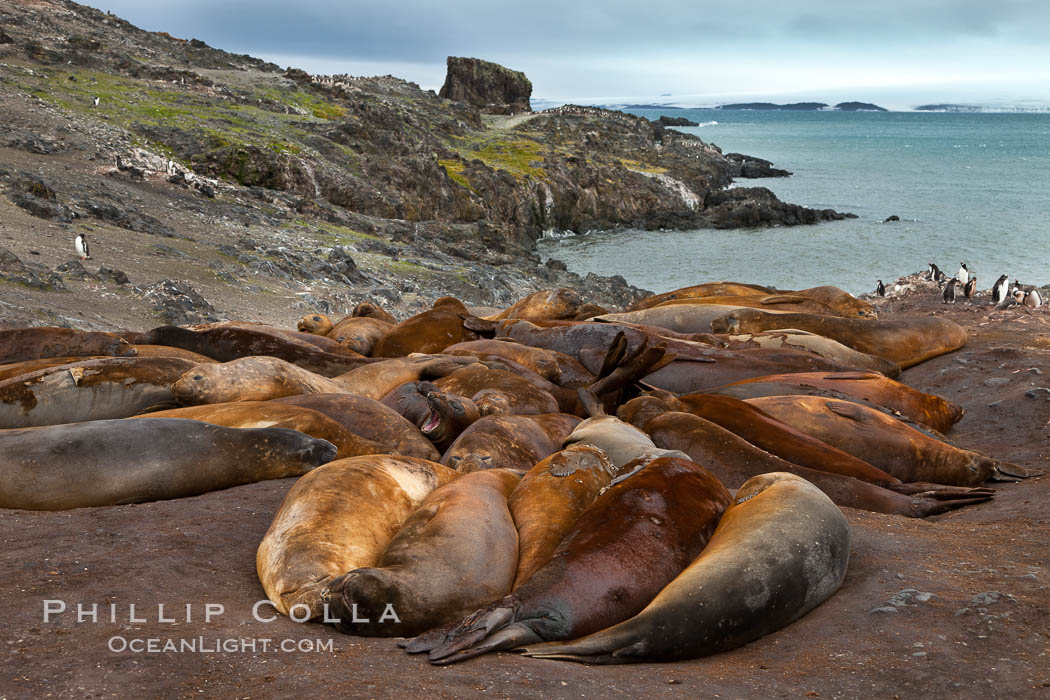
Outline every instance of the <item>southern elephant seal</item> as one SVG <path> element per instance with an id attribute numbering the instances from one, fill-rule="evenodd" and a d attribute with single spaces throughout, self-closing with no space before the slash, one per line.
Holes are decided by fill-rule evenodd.
<path id="1" fill-rule="evenodd" d="M 672 411 L 660 414 L 644 422 L 644 429 L 659 447 L 684 451 L 695 462 L 705 465 L 729 489 L 739 488 L 750 478 L 773 471 L 793 473 L 820 488 L 837 505 L 876 512 L 914 517 L 925 517 L 989 500 L 994 492 L 988 489 L 944 489 L 912 495 L 906 495 L 844 475 L 815 470 L 797 465 L 764 451 L 724 428 L 693 414 Z"/>
<path id="2" fill-rule="evenodd" d="M 196 366 L 191 360 L 164 357 L 106 357 L 51 367 L 0 382 L 0 428 L 17 428 L 129 417 L 153 407 L 171 407 L 175 401 L 172 385 L 187 371 Z"/>
<path id="3" fill-rule="evenodd" d="M 952 321 L 937 317 L 882 321 L 862 318 L 847 318 L 799 313 L 775 314 L 755 309 L 737 309 L 711 322 L 714 332 L 735 335 L 781 329 L 796 329 L 814 333 L 833 339 L 861 352 L 885 358 L 906 368 L 926 360 L 958 349 L 965 345 L 967 338 L 966 330 Z"/>
<path id="4" fill-rule="evenodd" d="M 268 401 L 237 401 L 233 402 L 184 407 L 147 413 L 134 417 L 138 419 L 173 418 L 185 418 L 233 428 L 262 428 L 275 427 L 296 430 L 316 438 L 327 440 L 337 447 L 339 459 L 387 452 L 384 446 L 355 434 L 336 421 L 318 411 L 302 407 Z"/>
<path id="5" fill-rule="evenodd" d="M 410 653 L 428 651 L 431 663 L 450 664 L 486 653 L 538 642 L 569 639 L 600 630 L 636 614 L 701 552 L 731 499 L 724 486 L 704 468 L 684 459 L 660 458 L 649 461 L 629 478 L 607 489 L 584 511 L 548 561 L 515 592 L 489 607 L 475 612 L 457 624 L 434 630 L 405 645 Z"/>
<path id="6" fill-rule="evenodd" d="M 400 636 L 416 634 L 501 598 L 509 592 L 517 564 L 518 538 L 506 501 L 521 478 L 517 472 L 495 469 L 466 474 L 430 493 L 390 542 L 375 567 L 356 568 L 331 581 L 327 597 L 339 631 L 367 636 Z"/>
<path id="7" fill-rule="evenodd" d="M 406 383 L 385 396 L 380 402 L 394 410 L 419 428 L 423 435 L 433 443 L 439 452 L 444 452 L 463 431 L 480 418 L 479 410 L 472 401 L 465 397 L 444 392 L 432 382 L 419 381 Z"/>
<path id="8" fill-rule="evenodd" d="M 592 445 L 576 444 L 551 455 L 538 463 L 527 472 L 511 495 L 508 502 L 519 536 L 518 564 L 512 590 L 516 590 L 550 559 L 558 545 L 574 526 L 579 517 L 595 500 L 603 488 L 608 487 L 617 470 L 601 450 Z"/>
<path id="9" fill-rule="evenodd" d="M 436 353 L 455 343 L 476 339 L 480 337 L 476 329 L 492 329 L 493 323 L 470 315 L 462 302 L 452 297 L 440 297 L 431 309 L 411 317 L 392 328 L 380 338 L 373 348 L 372 357 L 403 357 L 413 353 Z"/>
<path id="10" fill-rule="evenodd" d="M 688 659 L 733 649 L 770 633 L 805 615 L 837 591 L 845 577 L 850 551 L 850 528 L 840 510 L 815 486 L 792 474 L 773 473 L 755 477 L 741 487 L 703 552 L 636 616 L 586 637 L 569 642 L 529 645 L 523 652 L 530 657 L 603 664 Z"/>
<path id="11" fill-rule="evenodd" d="M 666 301 L 677 299 L 695 299 L 713 296 L 734 295 L 761 295 L 770 294 L 775 292 L 774 288 L 752 284 L 720 281 L 699 284 L 645 297 L 628 307 L 628 311 L 641 310 L 657 306 Z"/>
<path id="12" fill-rule="evenodd" d="M 746 400 L 752 405 L 802 432 L 859 458 L 908 483 L 928 483 L 958 486 L 977 486 L 1000 473 L 1010 477 L 1024 477 L 1029 475 L 1025 468 L 1003 462 L 973 451 L 958 448 L 921 432 L 878 410 L 855 403 L 831 398 L 807 396 L 771 396 Z"/>
<path id="13" fill-rule="evenodd" d="M 441 458 L 441 463 L 462 472 L 494 468 L 507 468 L 526 472 L 534 467 L 537 463 L 561 449 L 563 442 L 581 420 L 574 415 L 555 413 L 535 415 L 494 415 L 483 417 L 464 431 L 446 451 Z"/>
<path id="14" fill-rule="evenodd" d="M 720 393 L 743 399 L 777 395 L 800 394 L 846 398 L 860 402 L 868 402 L 896 412 L 941 433 L 946 433 L 964 416 L 963 408 L 939 396 L 925 393 L 875 372 L 820 372 L 772 375 L 750 379 L 711 390 L 711 393 Z"/>
<path id="15" fill-rule="evenodd" d="M 121 357 L 134 356 L 135 352 L 127 340 L 113 333 L 75 330 L 74 329 L 45 326 L 0 330 L 0 363 L 11 363 L 51 357 L 94 356 L 116 356 Z"/>
<path id="16" fill-rule="evenodd" d="M 305 407 L 321 412 L 339 423 L 352 432 L 381 446 L 380 452 L 421 458 L 437 462 L 441 454 L 416 426 L 392 409 L 371 398 L 345 393 L 321 393 L 294 395 L 271 400 L 276 403 Z"/>
<path id="17" fill-rule="evenodd" d="M 350 570 L 376 565 L 391 539 L 430 492 L 456 478 L 455 472 L 427 460 L 389 455 L 375 455 L 332 461 L 297 480 L 285 497 L 257 551 L 256 558 L 257 574 L 268 598 L 280 613 L 302 620 L 320 618 L 324 612 L 324 595 L 331 581 Z"/>
<path id="18" fill-rule="evenodd" d="M 192 420 L 172 418 L 151 420 L 107 420 L 0 431 L 0 451 L 5 457 L 5 467 L 0 472 L 0 507 L 39 510 L 59 510 L 91 506 L 115 505 L 185 497 L 268 479 L 298 476 L 335 458 L 337 449 L 332 443 L 282 428 L 241 429 L 229 428 Z"/>
<path id="19" fill-rule="evenodd" d="M 196 365 L 184 373 L 173 385 L 174 398 L 181 404 L 189 405 L 249 400 L 261 401 L 304 393 L 344 393 L 348 390 L 332 380 L 275 357 L 253 356 L 220 363 Z"/>
<path id="20" fill-rule="evenodd" d="M 804 350 L 815 353 L 825 358 L 859 370 L 869 370 L 894 378 L 900 375 L 901 369 L 897 364 L 878 356 L 861 352 L 829 338 L 804 331 L 793 329 L 784 329 L 773 331 L 765 331 L 760 333 L 728 336 L 727 340 L 731 348 L 748 348 L 757 347 L 771 349 L 787 348 Z"/>

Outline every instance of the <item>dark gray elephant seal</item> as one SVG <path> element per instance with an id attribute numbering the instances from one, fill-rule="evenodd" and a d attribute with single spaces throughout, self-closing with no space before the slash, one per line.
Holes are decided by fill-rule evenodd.
<path id="1" fill-rule="evenodd" d="M 840 510 L 819 489 L 803 479 L 790 474 L 775 472 L 754 477 L 742 486 L 701 555 L 659 593 L 645 609 L 628 620 L 574 641 L 526 646 L 525 655 L 540 658 L 604 664 L 688 659 L 733 649 L 791 623 L 831 596 L 840 587 L 847 569 L 850 546 L 850 528 Z"/>
<path id="2" fill-rule="evenodd" d="M 39 510 L 60 510 L 91 506 L 116 505 L 190 496 L 263 480 L 299 476 L 335 458 L 338 449 L 330 442 L 284 428 L 236 429 L 185 419 L 155 419 L 147 420 L 107 420 L 0 431 L 0 454 L 4 455 L 0 478 L 0 508 Z"/>

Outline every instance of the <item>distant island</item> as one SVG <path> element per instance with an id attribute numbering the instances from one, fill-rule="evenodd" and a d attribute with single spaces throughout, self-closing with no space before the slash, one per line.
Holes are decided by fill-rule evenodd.
<path id="1" fill-rule="evenodd" d="M 886 112 L 885 108 L 870 103 L 856 102 L 844 102 L 831 106 L 826 103 L 816 102 L 805 102 L 785 104 L 779 104 L 764 102 L 755 102 L 753 103 L 737 103 L 718 106 L 714 109 L 731 110 L 795 111 L 871 111 Z"/>

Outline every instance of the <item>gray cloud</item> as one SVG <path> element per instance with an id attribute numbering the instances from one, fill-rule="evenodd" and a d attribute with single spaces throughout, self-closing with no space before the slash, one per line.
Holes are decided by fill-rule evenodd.
<path id="1" fill-rule="evenodd" d="M 716 68 L 730 64 L 754 69 L 758 86 L 762 72 L 789 66 L 801 71 L 799 85 L 827 80 L 829 56 L 864 73 L 885 68 L 887 81 L 916 61 L 931 75 L 974 60 L 973 53 L 992 44 L 1050 66 L 1050 53 L 1045 38 L 1050 28 L 1050 4 L 1043 0 L 889 0 L 846 8 L 840 0 L 758 0 L 732 5 L 700 0 L 666 0 L 654 6 L 629 0 L 537 0 L 503 4 L 488 0 L 399 0 L 395 2 L 335 2 L 328 0 L 95 0 L 94 6 L 111 11 L 147 29 L 202 39 L 219 48 L 256 55 L 294 57 L 305 61 L 438 66 L 449 55 L 472 55 L 498 61 L 529 73 L 540 92 L 565 94 L 574 83 L 578 94 L 635 94 L 649 82 L 676 81 L 676 91 L 724 90 Z M 695 76 L 695 84 L 685 84 L 687 74 Z M 739 69 L 732 72 L 741 88 Z"/>

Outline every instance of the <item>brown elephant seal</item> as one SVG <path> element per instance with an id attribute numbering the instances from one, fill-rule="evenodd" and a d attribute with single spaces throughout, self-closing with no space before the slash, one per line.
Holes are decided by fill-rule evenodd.
<path id="1" fill-rule="evenodd" d="M 895 489 L 902 486 L 899 479 L 850 453 L 828 444 L 776 418 L 750 403 L 727 396 L 708 394 L 689 394 L 672 401 L 672 409 L 692 413 L 726 428 L 754 445 L 793 463 L 813 469 L 852 477 L 887 488 Z"/>
<path id="2" fill-rule="evenodd" d="M 667 301 L 678 299 L 698 299 L 713 296 L 738 295 L 761 295 L 775 293 L 774 288 L 758 285 L 722 281 L 724 282 L 712 282 L 700 284 L 646 297 L 629 306 L 628 311 L 641 310 L 657 306 Z"/>
<path id="3" fill-rule="evenodd" d="M 849 367 L 877 372 L 894 379 L 900 375 L 901 369 L 896 363 L 878 356 L 864 353 L 826 337 L 794 329 L 785 329 L 751 334 L 727 336 L 729 347 L 733 349 L 751 348 L 780 349 L 784 348 L 804 350 Z"/>
<path id="4" fill-rule="evenodd" d="M 355 569 L 330 582 L 327 598 L 338 629 L 345 633 L 372 636 L 400 636 L 416 634 L 459 617 L 472 610 L 501 598 L 509 592 L 517 563 L 517 533 L 506 501 L 520 479 L 520 474 L 507 470 L 488 470 L 464 475 L 430 493 L 390 542 L 376 566 Z"/>
<path id="5" fill-rule="evenodd" d="M 397 320 L 389 313 L 379 306 L 370 302 L 360 302 L 351 313 L 351 317 L 358 318 L 374 318 L 395 325 L 397 324 Z"/>
<path id="6" fill-rule="evenodd" d="M 527 472 L 512 493 L 508 502 L 519 536 L 517 572 L 511 590 L 515 590 L 531 578 L 538 569 L 547 563 L 562 540 L 571 530 L 580 516 L 595 500 L 603 488 L 608 487 L 617 470 L 601 450 L 591 445 L 577 444 L 549 456 L 538 463 Z"/>
<path id="7" fill-rule="evenodd" d="M 714 322 L 732 312 L 751 309 L 742 306 L 698 303 L 684 303 L 667 306 L 657 306 L 641 310 L 606 314 L 595 317 L 595 321 L 622 322 L 657 327 L 680 333 L 692 334 L 726 332 L 715 330 Z M 766 313 L 780 314 L 785 312 L 771 310 Z"/>
<path id="8" fill-rule="evenodd" d="M 812 395 L 866 402 L 891 410 L 941 433 L 947 433 L 964 415 L 963 408 L 939 396 L 925 393 L 875 372 L 830 372 L 784 374 L 755 378 L 718 388 L 711 391 L 745 399 L 777 395 Z"/>
<path id="9" fill-rule="evenodd" d="M 467 326 L 475 328 L 490 328 L 493 323 L 470 316 L 462 302 L 452 297 L 442 297 L 435 301 L 433 308 L 409 318 L 399 324 L 382 336 L 373 349 L 372 357 L 403 357 L 413 353 L 438 353 L 450 345 L 479 338 L 479 334 Z"/>
<path id="10" fill-rule="evenodd" d="M 106 357 L 47 368 L 0 382 L 0 428 L 18 428 L 128 417 L 156 407 L 166 408 L 174 405 L 175 398 L 172 385 L 187 371 L 197 365 L 185 359 L 158 357 Z"/>
<path id="11" fill-rule="evenodd" d="M 850 528 L 840 510 L 815 486 L 791 474 L 771 473 L 750 479 L 737 493 L 732 505 L 726 510 L 706 548 L 637 615 L 621 623 L 575 641 L 527 646 L 523 653 L 530 657 L 604 664 L 688 659 L 733 649 L 779 629 L 809 612 L 838 590 L 846 574 L 850 549 Z"/>
<path id="12" fill-rule="evenodd" d="M 333 378 L 344 391 L 378 400 L 405 383 L 426 379 L 435 379 L 476 363 L 476 358 L 441 355 L 420 355 L 411 357 L 383 359 L 374 363 L 351 371 Z"/>
<path id="13" fill-rule="evenodd" d="M 210 404 L 151 412 L 136 417 L 142 419 L 171 418 L 185 418 L 233 428 L 260 428 L 275 427 L 296 430 L 316 438 L 327 440 L 338 448 L 336 458 L 341 459 L 363 455 L 381 454 L 387 451 L 384 446 L 355 434 L 336 421 L 322 413 L 308 408 L 266 401 L 236 401 L 231 403 Z"/>
<path id="14" fill-rule="evenodd" d="M 298 476 L 335 458 L 336 446 L 296 431 L 279 428 L 234 429 L 186 419 L 159 419 L 155 420 L 107 420 L 0 431 L 0 450 L 5 456 L 4 469 L 0 470 L 0 508 L 59 510 L 92 506 L 118 505 L 184 497 L 268 479 Z"/>
<path id="15" fill-rule="evenodd" d="M 762 450 L 722 427 L 693 414 L 667 411 L 644 422 L 644 429 L 660 448 L 684 451 L 694 461 L 705 465 L 727 488 L 737 489 L 750 478 L 773 471 L 792 473 L 814 484 L 839 506 L 910 517 L 925 517 L 989 500 L 995 492 L 987 489 L 944 489 L 912 495 L 906 495 L 847 476 L 801 467 Z"/>
<path id="16" fill-rule="evenodd" d="M 538 348 L 511 341 L 496 339 L 485 339 L 454 344 L 445 349 L 444 354 L 476 357 L 483 360 L 492 357 L 505 358 L 529 369 L 550 382 L 559 383 L 561 376 L 561 368 L 558 357 L 551 351 L 542 348 Z"/>
<path id="17" fill-rule="evenodd" d="M 906 368 L 926 360 L 958 349 L 965 345 L 967 338 L 966 330 L 952 321 L 937 317 L 927 317 L 903 320 L 883 321 L 859 318 L 847 318 L 797 313 L 773 314 L 755 309 L 737 309 L 711 322 L 714 332 L 735 335 L 790 328 L 815 333 L 835 340 L 861 352 L 885 358 Z"/>
<path id="18" fill-rule="evenodd" d="M 174 326 L 163 326 L 149 331 L 145 337 L 143 344 L 166 345 L 181 348 L 205 355 L 221 362 L 227 362 L 251 356 L 266 356 L 278 358 L 302 368 L 326 376 L 334 376 L 367 364 L 372 361 L 345 348 L 335 352 L 323 350 L 310 342 L 276 333 L 265 327 L 221 326 L 198 331 Z"/>
<path id="19" fill-rule="evenodd" d="M 604 408 L 593 394 L 581 389 L 581 398 L 585 403 L 590 417 L 580 423 L 564 441 L 564 446 L 581 443 L 592 445 L 601 449 L 623 475 L 629 474 L 623 471 L 628 463 L 661 457 L 670 457 L 688 459 L 688 455 L 683 452 L 658 448 L 648 435 L 637 427 L 614 416 L 605 415 Z"/>
<path id="20" fill-rule="evenodd" d="M 481 415 L 515 414 L 520 415 L 555 413 L 559 411 L 558 402 L 552 395 L 521 376 L 502 370 L 495 370 L 482 367 L 465 367 L 434 381 L 437 386 L 446 392 L 468 397 L 475 403 Z"/>
<path id="21" fill-rule="evenodd" d="M 366 356 L 371 356 L 378 341 L 387 333 L 395 327 L 396 323 L 369 316 L 351 316 L 340 321 L 329 333 L 328 337 L 347 348 Z"/>
<path id="22" fill-rule="evenodd" d="M 275 403 L 305 407 L 318 411 L 338 422 L 352 432 L 376 444 L 381 448 L 379 452 L 420 458 L 437 462 L 440 458 L 440 454 L 431 441 L 426 438 L 417 427 L 395 411 L 376 400 L 352 394 L 340 393 L 323 393 L 319 394 L 303 394 L 271 399 Z"/>
<path id="23" fill-rule="evenodd" d="M 42 358 L 11 363 L 0 365 L 0 381 L 18 377 L 53 367 L 98 359 L 102 359 L 108 356 L 73 356 L 67 357 Z"/>
<path id="24" fill-rule="evenodd" d="M 433 443 L 439 452 L 444 452 L 463 431 L 480 418 L 479 411 L 472 401 L 462 396 L 446 393 L 432 383 L 419 381 L 406 383 L 383 398 L 380 402 L 394 410 L 419 428 L 423 435 Z"/>
<path id="25" fill-rule="evenodd" d="M 392 455 L 376 455 L 332 461 L 297 480 L 285 497 L 257 551 L 256 558 L 257 574 L 267 596 L 279 612 L 301 621 L 325 616 L 323 595 L 333 579 L 351 570 L 375 566 L 392 538 L 429 493 L 457 477 L 454 472 L 427 460 Z"/>
<path id="26" fill-rule="evenodd" d="M 829 285 L 824 285 L 800 290 L 781 292 L 784 294 L 805 297 L 829 306 L 837 311 L 838 315 L 850 317 L 855 316 L 872 319 L 877 318 L 877 311 L 873 305 L 866 301 L 853 296 L 840 288 Z"/>
<path id="27" fill-rule="evenodd" d="M 722 484 L 704 468 L 686 460 L 663 458 L 653 460 L 626 480 L 605 490 L 582 514 L 546 564 L 510 596 L 444 630 L 436 630 L 406 644 L 409 652 L 428 651 L 431 663 L 450 664 L 493 651 L 540 642 L 575 638 L 610 626 L 639 612 L 666 585 L 677 576 L 703 549 L 732 498 Z"/>
<path id="28" fill-rule="evenodd" d="M 1001 462 L 976 452 L 958 448 L 931 437 L 878 410 L 855 403 L 831 398 L 804 396 L 772 396 L 746 400 L 749 404 L 804 433 L 857 457 L 908 483 L 928 483 L 958 486 L 978 486 L 1000 471 L 1007 476 L 1020 477 L 1028 475 L 1026 468 Z"/>
<path id="29" fill-rule="evenodd" d="M 205 355 L 180 348 L 171 346 L 142 344 L 140 345 L 131 345 L 136 350 L 135 355 L 139 357 L 173 357 L 183 359 L 190 360 L 197 364 L 209 364 L 218 362 L 218 361 Z"/>
<path id="30" fill-rule="evenodd" d="M 691 299 L 678 299 L 665 301 L 653 308 L 685 304 L 711 304 L 764 309 L 771 310 L 834 315 L 843 315 L 831 306 L 807 297 L 780 293 L 764 295 L 735 295 L 713 296 Z"/>
<path id="31" fill-rule="evenodd" d="M 334 324 L 328 316 L 324 314 L 308 314 L 299 319 L 296 325 L 297 329 L 301 332 L 310 333 L 325 336 L 334 328 Z"/>
<path id="32" fill-rule="evenodd" d="M 123 357 L 134 356 L 135 352 L 128 341 L 115 334 L 106 332 L 86 331 L 47 326 L 0 330 L 0 363 L 11 363 L 53 357 L 98 356 L 112 356 Z"/>
<path id="33" fill-rule="evenodd" d="M 448 448 L 441 458 L 441 463 L 464 473 L 483 469 L 506 468 L 526 472 L 543 459 L 560 450 L 563 442 L 581 420 L 577 416 L 561 413 L 535 415 L 492 415 L 483 417 L 464 431 Z"/>
<path id="34" fill-rule="evenodd" d="M 348 390 L 334 381 L 275 357 L 253 356 L 221 363 L 197 365 L 182 375 L 172 387 L 175 398 L 179 403 L 186 405 L 251 400 L 259 401 L 306 393 L 344 393 Z"/>
<path id="35" fill-rule="evenodd" d="M 560 288 L 551 290 L 541 290 L 528 295 L 489 320 L 518 319 L 532 321 L 539 320 L 574 319 L 578 314 L 584 302 L 576 291 L 566 288 Z"/>

